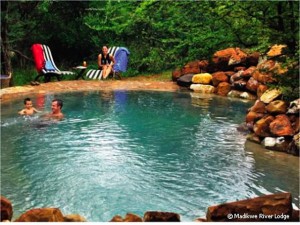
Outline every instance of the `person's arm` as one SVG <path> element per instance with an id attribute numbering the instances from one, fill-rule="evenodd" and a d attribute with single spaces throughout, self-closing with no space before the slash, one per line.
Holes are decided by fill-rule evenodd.
<path id="1" fill-rule="evenodd" d="M 40 113 L 42 111 L 40 111 L 35 108 L 33 108 L 33 111 L 36 113 Z"/>
<path id="2" fill-rule="evenodd" d="M 22 110 L 17 113 L 20 115 L 25 115 L 26 113 L 25 109 Z"/>
<path id="3" fill-rule="evenodd" d="M 111 54 L 111 65 L 112 67 L 115 63 L 115 60 L 113 56 Z"/>
<path id="4" fill-rule="evenodd" d="M 98 56 L 98 68 L 102 68 L 103 65 L 101 63 L 102 59 L 102 55 L 100 53 Z"/>

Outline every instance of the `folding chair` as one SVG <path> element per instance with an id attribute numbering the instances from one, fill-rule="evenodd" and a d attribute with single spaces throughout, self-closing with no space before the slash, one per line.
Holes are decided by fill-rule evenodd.
<path id="1" fill-rule="evenodd" d="M 115 60 L 115 65 L 114 63 L 113 69 L 110 75 L 112 75 L 115 79 L 117 76 L 120 80 L 121 78 L 121 72 L 125 72 L 127 70 L 128 56 L 130 53 L 127 48 L 121 47 L 112 47 L 108 49 L 108 53 L 113 56 Z M 102 80 L 103 70 L 99 70 L 91 69 L 93 70 L 89 70 L 86 74 L 87 77 L 91 79 L 95 79 Z"/>
<path id="2" fill-rule="evenodd" d="M 76 73 L 69 71 L 63 71 L 59 70 L 55 64 L 49 47 L 45 45 L 38 44 L 34 44 L 31 49 L 33 54 L 35 64 L 38 74 L 35 79 L 35 81 L 38 81 L 43 75 L 46 83 L 50 81 L 52 76 L 56 77 L 58 81 L 61 80 L 61 75 L 73 75 Z"/>

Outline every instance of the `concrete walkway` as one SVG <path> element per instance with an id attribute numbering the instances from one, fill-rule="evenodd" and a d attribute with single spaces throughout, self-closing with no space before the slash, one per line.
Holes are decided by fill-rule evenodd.
<path id="1" fill-rule="evenodd" d="M 135 80 L 128 79 L 124 80 L 107 80 L 103 81 L 95 80 L 80 80 L 52 82 L 46 83 L 42 83 L 37 86 L 33 86 L 29 85 L 12 87 L 6 88 L 0 90 L 0 96 L 1 102 L 5 102 L 12 99 L 28 97 L 26 96 L 31 95 L 49 93 L 65 92 L 84 91 L 111 90 L 146 90 L 169 91 L 179 91 L 180 87 L 174 82 L 170 81 L 159 81 L 139 80 Z"/>

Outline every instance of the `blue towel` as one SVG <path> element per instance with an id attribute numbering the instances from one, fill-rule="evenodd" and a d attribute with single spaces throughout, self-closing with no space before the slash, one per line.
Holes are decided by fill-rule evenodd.
<path id="1" fill-rule="evenodd" d="M 55 71 L 55 70 L 54 66 L 53 66 L 51 61 L 46 61 L 45 64 L 45 70 L 50 71 Z"/>

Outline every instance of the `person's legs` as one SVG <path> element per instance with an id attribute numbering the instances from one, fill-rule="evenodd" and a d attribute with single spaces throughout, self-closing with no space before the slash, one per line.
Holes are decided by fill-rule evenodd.
<path id="1" fill-rule="evenodd" d="M 103 79 L 106 79 L 108 77 L 112 70 L 112 66 L 110 65 L 106 66 L 104 66 L 103 69 Z"/>

